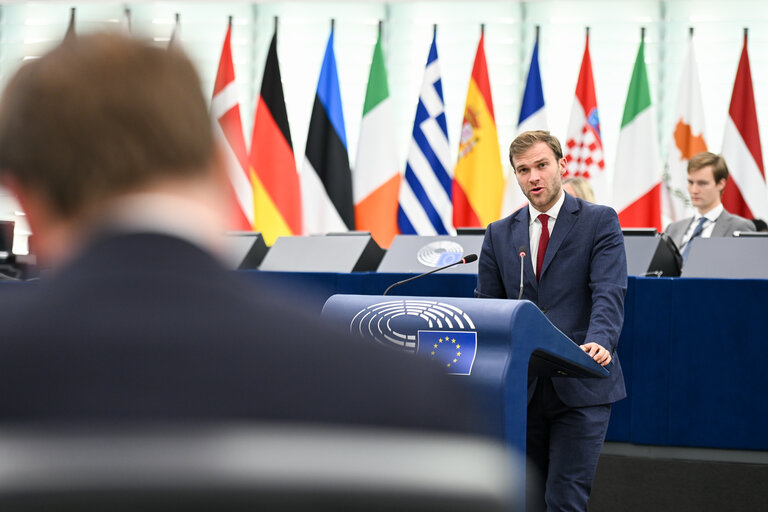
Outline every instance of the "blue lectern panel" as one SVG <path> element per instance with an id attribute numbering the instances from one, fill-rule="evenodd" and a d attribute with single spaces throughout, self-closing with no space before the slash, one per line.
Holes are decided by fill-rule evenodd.
<path id="1" fill-rule="evenodd" d="M 359 295 L 333 295 L 323 307 L 323 316 L 348 328 L 353 333 L 373 342 L 410 352 L 422 354 L 442 365 L 447 372 L 456 374 L 476 389 L 490 414 L 487 432 L 504 437 L 509 445 L 521 453 L 525 453 L 525 440 L 529 362 L 541 361 L 540 368 L 551 367 L 559 375 L 599 377 L 608 375 L 607 371 L 591 359 L 574 343 L 551 324 L 535 305 L 528 301 L 438 297 L 390 297 Z"/>

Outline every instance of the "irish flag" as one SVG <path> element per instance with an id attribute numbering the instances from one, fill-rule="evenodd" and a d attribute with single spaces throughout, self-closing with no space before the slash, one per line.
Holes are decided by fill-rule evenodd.
<path id="1" fill-rule="evenodd" d="M 703 151 L 707 151 L 705 136 L 704 109 L 692 38 L 693 33 L 691 28 L 687 57 L 684 64 L 678 94 L 675 122 L 664 175 L 664 185 L 662 189 L 662 217 L 665 224 L 691 216 L 693 212 L 687 190 L 687 165 L 690 158 Z"/>
<path id="2" fill-rule="evenodd" d="M 380 28 L 377 42 L 374 49 L 362 117 L 353 185 L 355 229 L 370 232 L 377 244 L 385 249 L 389 247 L 395 235 L 399 233 L 397 223 L 398 197 L 401 177 L 398 167 L 394 136 L 394 121 L 392 103 L 389 94 L 384 54 L 383 54 Z"/>
<path id="3" fill-rule="evenodd" d="M 723 205 L 729 212 L 749 218 L 768 218 L 768 196 L 766 192 L 766 183 L 750 68 L 747 46 L 747 33 L 745 28 L 743 46 L 733 90 L 721 153 L 729 167 L 730 177 L 723 195 Z"/>
<path id="4" fill-rule="evenodd" d="M 624 110 L 618 144 L 614 183 L 614 206 L 618 213 L 622 227 L 654 227 L 658 230 L 662 229 L 660 211 L 660 196 L 662 176 L 658 147 L 657 129 L 654 110 L 651 103 L 650 89 L 644 57 L 644 30 L 634 66 Z"/>
<path id="5" fill-rule="evenodd" d="M 468 90 L 460 140 L 458 160 L 455 170 L 453 185 L 453 222 L 455 227 L 484 227 L 500 217 L 504 180 L 500 157 L 500 151 L 484 49 L 484 34 L 481 33 Z"/>

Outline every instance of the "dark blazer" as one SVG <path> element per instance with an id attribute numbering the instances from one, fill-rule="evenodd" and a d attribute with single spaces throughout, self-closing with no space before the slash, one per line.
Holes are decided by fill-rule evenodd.
<path id="1" fill-rule="evenodd" d="M 0 420 L 244 420 L 301 421 L 465 431 L 474 429 L 475 418 L 468 410 L 457 381 L 422 359 L 355 340 L 298 306 L 284 303 L 275 290 L 246 284 L 244 279 L 220 266 L 209 254 L 180 239 L 158 234 L 132 234 L 100 237 L 66 267 L 34 286 L 15 287 L 0 298 Z"/>
<path id="2" fill-rule="evenodd" d="M 604 379 L 553 378 L 553 384 L 561 400 L 568 406 L 576 407 L 611 403 L 626 396 L 622 370 L 616 349 L 624 317 L 624 297 L 627 286 L 627 268 L 623 237 L 616 212 L 609 207 L 592 204 L 566 194 L 550 238 L 540 278 L 537 282 L 531 257 L 525 261 L 523 298 L 536 304 L 553 324 L 576 343 L 595 342 L 612 352 L 613 362 L 607 367 L 611 376 Z M 488 226 L 479 261 L 477 296 L 518 299 L 520 272 L 518 249 L 523 246 L 530 256 L 529 227 L 529 211 L 527 205 L 509 216 Z"/>
<path id="3" fill-rule="evenodd" d="M 716 219 L 711 237 L 731 237 L 735 231 L 750 232 L 755 231 L 755 227 L 751 220 L 732 214 L 725 210 Z M 669 224 L 665 231 L 675 243 L 679 249 L 682 249 L 682 239 L 696 217 L 691 217 Z"/>

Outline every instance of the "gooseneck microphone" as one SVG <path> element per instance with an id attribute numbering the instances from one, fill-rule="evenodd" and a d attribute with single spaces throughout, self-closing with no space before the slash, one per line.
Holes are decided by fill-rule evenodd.
<path id="1" fill-rule="evenodd" d="M 435 269 L 427 272 L 395 283 L 391 285 L 386 289 L 382 295 L 387 295 L 390 290 L 398 286 L 411 281 L 418 279 L 436 272 L 441 271 L 454 266 L 464 264 L 470 263 L 476 261 L 479 257 L 475 254 L 470 254 L 459 260 L 450 264 Z"/>
<path id="2" fill-rule="evenodd" d="M 518 300 L 522 299 L 524 288 L 524 262 L 526 255 L 526 249 L 524 245 L 519 248 L 520 268 L 520 280 Z"/>

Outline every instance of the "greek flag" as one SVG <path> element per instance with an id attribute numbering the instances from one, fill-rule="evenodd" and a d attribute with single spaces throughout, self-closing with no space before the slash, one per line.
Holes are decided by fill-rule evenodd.
<path id="1" fill-rule="evenodd" d="M 452 222 L 452 171 L 442 88 L 436 44 L 436 30 L 435 28 L 422 84 L 414 125 L 412 139 L 408 154 L 404 179 L 400 188 L 398 214 L 398 226 L 402 234 L 432 235 L 454 234 Z"/>

